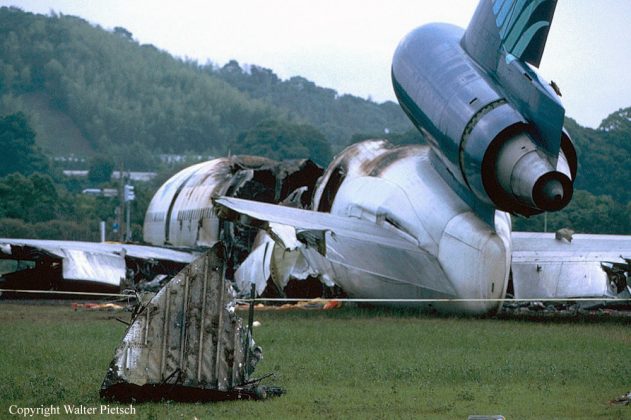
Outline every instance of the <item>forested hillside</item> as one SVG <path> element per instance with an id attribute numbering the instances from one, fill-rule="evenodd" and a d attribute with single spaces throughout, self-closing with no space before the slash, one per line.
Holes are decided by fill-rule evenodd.
<path id="1" fill-rule="evenodd" d="M 284 81 L 280 79 L 272 70 L 253 65 L 242 68 L 237 61 L 231 61 L 220 69 L 206 68 L 211 72 L 253 98 L 260 99 L 286 111 L 292 116 L 302 119 L 319 128 L 336 148 L 347 144 L 353 135 L 359 133 L 370 133 L 382 135 L 386 132 L 405 132 L 413 127 L 398 105 L 390 101 L 379 104 L 349 95 L 338 96 L 336 90 L 319 87 L 312 82 L 300 76 L 296 76 Z"/>
<path id="2" fill-rule="evenodd" d="M 66 115 L 87 143 L 85 149 L 99 153 L 118 147 L 134 151 L 140 148 L 157 152 L 208 151 L 222 153 L 227 143 L 242 130 L 265 118 L 281 117 L 280 111 L 259 101 L 248 98 L 224 82 L 201 71 L 197 65 L 180 61 L 150 45 L 139 45 L 125 29 L 117 28 L 111 33 L 75 17 L 58 15 L 46 16 L 26 13 L 14 8 L 1 8 L 0 13 L 0 43 L 1 105 L 4 112 L 18 108 L 28 112 L 32 101 L 48 102 L 40 106 Z M 53 144 L 42 145 L 51 153 L 58 151 L 53 146 L 64 144 L 64 139 L 58 137 Z"/>
<path id="3" fill-rule="evenodd" d="M 598 130 L 582 127 L 572 120 L 566 121 L 566 127 L 571 134 L 577 148 L 579 161 L 579 174 L 577 178 L 577 187 L 591 192 L 598 195 L 609 195 L 621 202 L 631 202 L 631 121 L 629 117 L 631 113 L 631 108 L 626 108 L 613 113 L 602 122 Z"/>
<path id="4" fill-rule="evenodd" d="M 247 74 L 234 61 L 220 69 L 211 63 L 204 65 L 177 59 L 151 45 L 139 45 L 128 30 L 118 27 L 110 32 L 76 17 L 59 15 L 44 16 L 23 12 L 15 8 L 0 8 L 0 113 L 5 114 L 18 110 L 26 113 L 38 135 L 38 143 L 50 154 L 68 153 L 85 154 L 104 152 L 127 159 L 143 150 L 159 153 L 181 153 L 188 152 L 224 154 L 239 134 L 267 119 L 314 125 L 333 145 L 345 145 L 355 133 L 383 133 L 384 129 L 403 132 L 411 127 L 395 103 L 378 104 L 346 95 L 338 97 L 336 91 L 320 88 L 302 77 L 281 82 L 271 71 L 254 66 Z"/>

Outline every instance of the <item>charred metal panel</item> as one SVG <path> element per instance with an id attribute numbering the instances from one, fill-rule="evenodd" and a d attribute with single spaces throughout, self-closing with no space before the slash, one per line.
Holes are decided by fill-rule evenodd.
<path id="1" fill-rule="evenodd" d="M 224 280 L 224 247 L 219 243 L 184 269 L 153 297 L 149 303 L 140 307 L 117 350 L 108 370 L 101 389 L 101 397 L 122 401 L 139 401 L 168 399 L 186 401 L 255 398 L 259 395 L 255 385 L 247 384 L 248 377 L 261 356 L 261 349 L 256 347 L 243 326 L 241 319 L 234 313 L 235 293 L 229 282 Z"/>

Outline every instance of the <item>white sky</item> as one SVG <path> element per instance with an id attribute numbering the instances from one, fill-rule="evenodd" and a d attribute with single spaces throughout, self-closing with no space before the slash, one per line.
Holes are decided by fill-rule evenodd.
<path id="1" fill-rule="evenodd" d="M 231 0 L 188 0 L 168 1 L 146 0 L 0 0 L 0 6 L 13 5 L 27 11 L 46 14 L 52 10 L 69 15 L 75 15 L 108 29 L 118 26 L 126 27 L 140 43 L 150 43 L 177 56 L 192 58 L 203 64 L 209 60 L 221 66 L 233 58 L 243 64 L 255 64 L 271 69 L 283 79 L 296 75 L 303 76 L 319 85 L 377 101 L 395 100 L 390 81 L 390 67 L 392 55 L 399 41 L 407 32 L 424 23 L 439 21 L 466 27 L 478 0 Z M 566 114 L 585 126 L 596 127 L 605 116 L 619 109 L 631 106 L 631 0 L 559 0 L 540 71 L 545 80 L 553 80 L 561 87 Z"/>

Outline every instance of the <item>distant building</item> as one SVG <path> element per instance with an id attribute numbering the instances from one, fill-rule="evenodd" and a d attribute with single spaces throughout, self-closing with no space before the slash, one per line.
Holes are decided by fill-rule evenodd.
<path id="1" fill-rule="evenodd" d="M 214 156 L 206 155 L 191 155 L 169 154 L 160 154 L 159 157 L 161 162 L 168 165 L 172 165 L 186 163 L 193 163 L 211 160 L 215 157 Z"/>
<path id="2" fill-rule="evenodd" d="M 71 177 L 84 178 L 88 176 L 88 170 L 63 170 L 63 174 L 66 176 Z"/>
<path id="3" fill-rule="evenodd" d="M 141 172 L 125 171 L 124 176 L 130 180 L 133 181 L 147 182 L 153 179 L 158 174 L 155 172 Z M 121 175 L 120 176 L 120 171 L 113 171 L 111 179 L 116 180 L 120 179 Z"/>
<path id="4" fill-rule="evenodd" d="M 130 171 L 124 173 L 129 180 L 134 181 L 143 182 L 147 182 L 151 180 L 156 177 L 157 173 L 155 172 L 136 172 Z M 63 172 L 65 176 L 72 177 L 83 178 L 87 178 L 89 171 L 85 170 L 64 170 Z M 113 171 L 112 173 L 111 180 L 116 180 L 120 179 L 120 171 Z"/>
<path id="5" fill-rule="evenodd" d="M 118 196 L 118 190 L 116 189 L 104 188 L 106 189 L 94 188 L 89 188 L 82 190 L 82 194 L 94 196 L 101 196 L 113 198 Z"/>

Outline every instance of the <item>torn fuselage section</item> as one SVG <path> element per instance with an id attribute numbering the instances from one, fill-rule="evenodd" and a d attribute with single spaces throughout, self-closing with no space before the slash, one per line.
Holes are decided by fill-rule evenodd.
<path id="1" fill-rule="evenodd" d="M 627 305 L 631 296 L 631 239 L 627 236 L 603 235 L 574 235 L 566 238 L 552 233 L 535 233 L 513 232 L 512 282 L 515 298 L 520 299 L 596 299 L 603 298 L 602 304 L 615 305 L 618 299 L 622 305 Z"/>
<path id="2" fill-rule="evenodd" d="M 212 200 L 220 196 L 236 197 L 266 203 L 281 204 L 285 206 L 303 208 L 310 205 L 317 181 L 324 170 L 310 160 L 294 160 L 280 161 L 254 156 L 232 156 L 216 159 L 186 168 L 167 181 L 156 193 L 147 210 L 144 227 L 144 240 L 154 245 L 196 248 L 206 248 L 222 240 L 228 249 L 226 257 L 226 278 L 235 280 L 235 273 L 252 252 L 266 239 L 262 238 L 258 228 L 226 220 L 218 216 Z M 300 282 L 298 289 L 312 288 L 317 290 L 305 297 L 321 296 L 322 291 L 318 280 L 310 282 Z M 285 296 L 283 289 L 270 282 L 270 286 L 264 294 L 269 297 Z M 240 291 L 249 294 L 248 287 Z"/>
<path id="3" fill-rule="evenodd" d="M 182 401 L 214 401 L 240 399 L 257 399 L 270 394 L 270 389 L 260 386 L 258 381 L 251 381 L 250 376 L 262 354 L 243 325 L 240 317 L 235 314 L 235 293 L 230 283 L 224 279 L 225 265 L 225 251 L 222 244 L 217 244 L 208 253 L 194 261 L 178 274 L 147 303 L 139 306 L 121 344 L 116 351 L 101 388 L 101 398 L 124 402 L 169 400 Z"/>
<path id="4" fill-rule="evenodd" d="M 284 203 L 296 206 L 305 206 L 310 203 L 316 181 L 324 170 L 309 160 L 290 160 L 281 162 L 261 157 L 247 156 L 230 156 L 201 163 L 184 169 L 165 182 L 155 194 L 147 209 L 143 230 L 144 241 L 153 245 L 194 248 L 199 247 L 209 247 L 218 241 L 221 224 L 213 211 L 212 197 L 225 196 L 243 198 L 268 203 Z"/>

